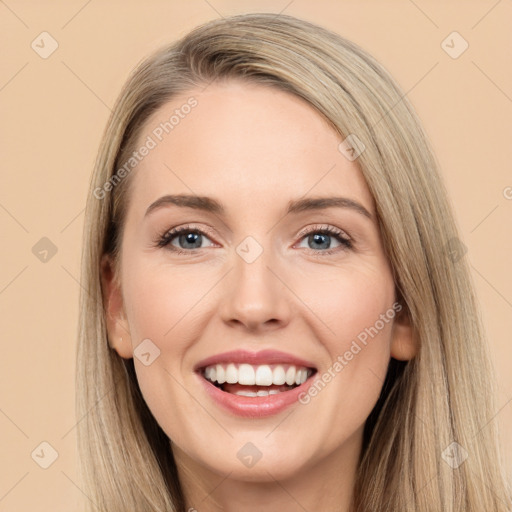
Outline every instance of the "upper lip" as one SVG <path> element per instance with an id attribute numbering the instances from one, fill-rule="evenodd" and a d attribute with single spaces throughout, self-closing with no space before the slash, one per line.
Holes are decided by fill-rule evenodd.
<path id="1" fill-rule="evenodd" d="M 288 364 L 315 369 L 314 364 L 310 361 L 305 360 L 296 356 L 277 350 L 268 349 L 255 352 L 244 350 L 235 350 L 222 353 L 211 356 L 197 363 L 194 368 L 195 371 L 215 364 L 232 363 L 245 363 L 254 365 L 273 364 Z"/>

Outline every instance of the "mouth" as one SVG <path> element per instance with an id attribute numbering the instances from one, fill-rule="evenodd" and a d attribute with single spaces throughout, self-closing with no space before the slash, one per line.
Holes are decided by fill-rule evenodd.
<path id="1" fill-rule="evenodd" d="M 312 385 L 317 369 L 310 361 L 278 350 L 267 349 L 256 352 L 240 349 L 214 355 L 197 363 L 194 370 L 204 391 L 211 401 L 225 411 L 240 418 L 265 418 L 279 413 L 299 402 L 299 398 Z"/>
<path id="2" fill-rule="evenodd" d="M 300 366 L 292 364 L 266 364 L 258 365 L 243 363 L 227 363 L 221 364 L 217 363 L 199 369 L 200 375 L 210 384 L 225 393 L 256 399 L 289 392 L 302 385 L 318 371 L 312 367 Z"/>

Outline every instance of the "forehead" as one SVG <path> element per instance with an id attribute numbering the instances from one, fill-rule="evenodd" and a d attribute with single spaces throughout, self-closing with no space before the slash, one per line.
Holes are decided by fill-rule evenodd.
<path id="1" fill-rule="evenodd" d="M 146 145 L 151 148 L 136 166 L 132 187 L 132 198 L 136 207 L 146 205 L 165 193 L 194 193 L 198 195 L 213 196 L 240 209 L 252 209 L 253 213 L 263 206 L 274 205 L 279 208 L 290 200 L 307 195 L 346 195 L 363 203 L 369 211 L 373 211 L 373 200 L 356 161 L 349 161 L 338 148 L 342 138 L 313 107 L 300 98 L 273 87 L 238 81 L 227 81 L 202 88 L 193 89 L 172 99 L 155 112 L 143 126 L 136 148 Z"/>

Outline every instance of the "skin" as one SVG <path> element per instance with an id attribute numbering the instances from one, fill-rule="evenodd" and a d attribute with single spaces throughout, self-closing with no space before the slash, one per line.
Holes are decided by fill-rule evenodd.
<path id="1" fill-rule="evenodd" d="M 160 356 L 148 367 L 134 357 L 139 385 L 150 410 L 171 440 L 188 506 L 202 512 L 263 510 L 286 512 L 309 510 L 348 511 L 361 447 L 364 423 L 378 399 L 390 357 L 408 361 L 418 352 L 407 315 L 397 315 L 306 405 L 296 403 L 279 414 L 263 418 L 240 418 L 220 408 L 204 391 L 192 367 L 206 357 L 240 347 L 251 351 L 277 349 L 314 362 L 320 377 L 366 328 L 372 326 L 395 302 L 395 287 L 375 218 L 375 204 L 356 161 L 349 161 L 337 148 L 342 140 L 312 107 L 293 95 L 273 88 L 231 80 L 194 90 L 167 103 L 149 118 L 139 138 L 140 146 L 160 122 L 167 119 L 192 95 L 199 103 L 138 165 L 134 172 L 121 250 L 120 289 L 114 284 L 112 262 L 105 256 L 102 275 L 108 312 L 107 323 L 110 343 L 122 358 L 131 358 L 140 342 L 148 337 L 160 349 Z M 335 195 L 347 197 L 363 205 L 372 214 L 372 220 L 347 207 L 285 214 L 288 201 L 304 197 L 325 197 Z M 144 216 L 149 205 L 163 195 L 182 193 L 213 197 L 225 206 L 225 215 L 169 205 Z M 176 254 L 167 247 L 156 247 L 155 240 L 169 229 L 189 224 L 198 229 L 211 229 L 193 255 L 184 240 L 174 237 L 172 245 L 189 253 Z M 317 242 L 301 232 L 307 227 L 311 235 L 331 225 L 353 240 L 353 249 L 346 249 L 333 235 Z M 252 236 L 264 250 L 252 264 L 239 257 L 235 248 L 248 236 Z M 251 441 L 263 455 L 251 469 L 237 459 L 237 451 Z"/>

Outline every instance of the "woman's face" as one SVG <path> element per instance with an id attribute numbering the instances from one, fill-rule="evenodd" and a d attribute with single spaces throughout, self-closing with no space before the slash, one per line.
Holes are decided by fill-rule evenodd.
<path id="1" fill-rule="evenodd" d="M 397 312 L 394 283 L 377 226 L 374 202 L 356 162 L 337 148 L 342 140 L 313 108 L 299 98 L 274 88 L 231 80 L 188 92 L 160 108 L 146 123 L 138 142 L 140 161 L 133 173 L 122 243 L 121 290 L 116 289 L 105 270 L 104 281 L 109 291 L 109 339 L 121 357 L 133 357 L 139 385 L 152 414 L 172 441 L 176 459 L 207 471 L 249 481 L 288 478 L 328 461 L 354 469 L 360 451 L 364 424 L 379 396 L 390 358 L 408 359 L 414 355 L 409 324 Z M 182 234 L 165 234 L 182 227 Z"/>

